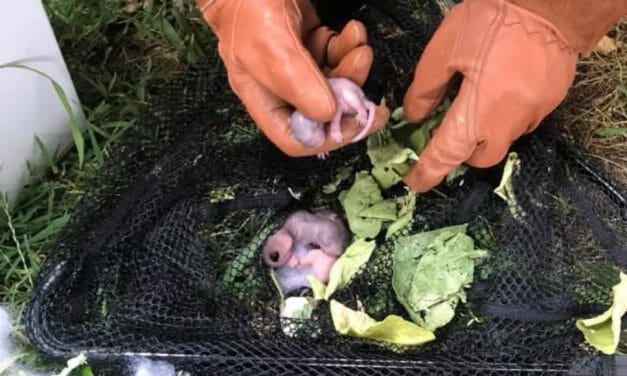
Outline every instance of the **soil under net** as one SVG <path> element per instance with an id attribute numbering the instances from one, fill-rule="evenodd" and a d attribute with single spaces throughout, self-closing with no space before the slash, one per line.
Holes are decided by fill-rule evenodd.
<path id="1" fill-rule="evenodd" d="M 319 305 L 296 337 L 285 336 L 279 316 L 279 295 L 259 254 L 264 241 L 289 213 L 297 209 L 329 208 L 343 214 L 337 193 L 353 184 L 350 178 L 333 194 L 324 194 L 321 187 L 332 181 L 337 169 L 348 166 L 354 172 L 370 169 L 364 141 L 335 152 L 328 160 L 287 158 L 255 130 L 242 106 L 229 89 L 222 64 L 216 55 L 206 65 L 191 68 L 166 87 L 118 147 L 81 203 L 41 273 L 25 318 L 28 335 L 41 354 L 63 361 L 83 351 L 97 374 L 126 374 L 130 358 L 139 355 L 167 361 L 194 375 L 540 375 L 619 375 L 623 358 L 602 356 L 586 346 L 574 320 L 603 312 L 611 302 L 610 289 L 618 280 L 618 268 L 627 266 L 627 190 L 613 181 L 575 146 L 562 138 L 549 118 L 536 133 L 517 142 L 513 148 L 520 155 L 521 167 L 512 182 L 519 207 L 515 213 L 491 191 L 498 185 L 503 165 L 480 171 L 471 170 L 455 181 L 438 186 L 438 191 L 418 196 L 414 222 L 397 237 L 466 222 L 475 242 L 490 252 L 489 262 L 481 264 L 465 304 L 458 305 L 454 321 L 436 331 L 436 341 L 401 352 L 336 333 L 327 304 Z M 391 109 L 400 105 L 418 57 L 442 17 L 434 1 L 400 0 L 396 1 L 367 1 L 329 22 L 336 27 L 352 17 L 364 21 L 375 53 L 375 65 L 364 91 L 375 102 L 384 96 Z M 356 310 L 357 299 L 374 319 L 391 314 L 408 317 L 395 298 L 391 280 L 392 240 L 377 238 L 377 246 L 369 262 L 334 299 Z M 390 197 L 402 191 L 395 187 L 383 193 Z M 301 193 L 298 201 L 289 191 Z"/>

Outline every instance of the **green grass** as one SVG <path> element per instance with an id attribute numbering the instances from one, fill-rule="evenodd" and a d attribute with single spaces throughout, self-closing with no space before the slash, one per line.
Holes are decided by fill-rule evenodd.
<path id="1" fill-rule="evenodd" d="M 57 236 L 69 219 L 78 201 L 100 168 L 111 155 L 113 146 L 136 121 L 137 116 L 160 86 L 191 63 L 201 62 L 214 41 L 212 34 L 194 7 L 194 2 L 186 0 L 161 1 L 139 0 L 45 0 L 44 4 L 80 98 L 87 120 L 86 129 L 82 136 L 74 134 L 75 148 L 62 157 L 41 149 L 46 169 L 42 177 L 39 171 L 33 171 L 34 179 L 21 193 L 16 204 L 9 210 L 4 199 L 0 199 L 0 301 L 8 307 L 15 318 L 21 315 L 32 290 L 38 272 Z M 21 326 L 17 322 L 12 337 L 23 349 L 25 357 L 20 360 L 32 364 L 39 363 L 37 357 L 29 348 Z M 62 106 L 63 94 L 57 92 Z"/>
<path id="2" fill-rule="evenodd" d="M 201 62 L 215 41 L 209 29 L 194 8 L 194 2 L 190 0 L 43 0 L 83 106 L 87 121 L 87 129 L 81 138 L 84 144 L 81 154 L 78 147 L 62 157 L 43 151 L 46 168 L 45 174 L 25 187 L 15 206 L 9 210 L 4 200 L 0 199 L 0 302 L 7 305 L 14 316 L 21 315 L 32 290 L 34 281 L 47 253 L 54 245 L 57 236 L 67 222 L 86 188 L 113 151 L 112 147 L 136 121 L 137 116 L 162 84 L 179 73 L 188 64 Z M 21 326 L 16 323 L 13 338 L 22 349 L 24 357 L 20 361 L 39 365 L 40 361 L 29 347 Z M 611 64 L 613 77 L 624 83 L 621 63 L 610 62 L 625 54 L 607 56 L 603 61 Z M 610 124 L 614 128 L 626 126 L 621 121 Z M 579 87 L 586 86 L 586 80 L 580 80 Z M 613 98 L 623 98 L 617 90 Z"/>
<path id="3" fill-rule="evenodd" d="M 580 59 L 577 78 L 564 105 L 559 109 L 558 114 L 562 120 L 567 132 L 582 143 L 590 154 L 596 159 L 618 180 L 627 185 L 627 25 L 627 18 L 624 18 L 609 34 L 619 47 L 616 51 L 606 54 L 594 52 L 590 57 Z"/>

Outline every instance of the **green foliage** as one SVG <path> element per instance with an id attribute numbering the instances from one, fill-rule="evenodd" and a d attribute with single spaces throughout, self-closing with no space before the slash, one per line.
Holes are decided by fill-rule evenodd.
<path id="1" fill-rule="evenodd" d="M 578 329 L 582 332 L 587 342 L 595 348 L 605 354 L 610 355 L 615 353 L 620 341 L 622 318 L 627 311 L 627 275 L 620 273 L 620 283 L 616 285 L 612 288 L 614 296 L 613 304 L 610 308 L 600 315 L 595 317 L 583 320 L 577 320 L 576 325 Z"/>
<path id="2" fill-rule="evenodd" d="M 459 301 L 465 301 L 465 290 L 474 280 L 475 259 L 486 257 L 486 252 L 475 249 L 473 240 L 466 233 L 466 225 L 449 227 L 398 239 L 394 256 L 393 273 L 393 287 L 398 299 L 405 308 L 413 321 L 430 330 L 434 330 L 447 324 L 454 316 L 456 307 Z"/>
<path id="3" fill-rule="evenodd" d="M 368 261 L 374 250 L 376 245 L 374 241 L 366 241 L 362 239 L 358 239 L 346 249 L 334 264 L 330 272 L 328 285 L 325 291 L 324 299 L 327 300 L 332 296 L 334 292 L 347 286 L 353 277 Z"/>
<path id="4" fill-rule="evenodd" d="M 620 127 L 616 128 L 601 128 L 594 133 L 598 136 L 603 137 L 615 137 L 620 136 L 627 137 L 627 127 Z"/>
<path id="5" fill-rule="evenodd" d="M 355 176 L 355 180 L 350 189 L 341 193 L 339 198 L 347 217 L 349 227 L 352 233 L 359 238 L 373 238 L 380 232 L 382 225 L 382 220 L 377 218 L 367 217 L 362 217 L 360 213 L 373 205 L 379 203 L 383 200 L 379 187 L 373 177 L 367 171 L 359 171 Z"/>
<path id="6" fill-rule="evenodd" d="M 54 243 L 57 236 L 68 221 L 78 201 L 98 171 L 111 155 L 112 147 L 134 123 L 138 115 L 161 85 L 177 74 L 188 64 L 201 61 L 214 46 L 215 38 L 196 10 L 193 1 L 129 0 L 44 0 L 44 5 L 74 83 L 86 117 L 86 131 L 82 134 L 70 124 L 75 146 L 67 155 L 59 156 L 43 148 L 43 143 L 35 141 L 45 164 L 46 172 L 43 176 L 39 175 L 23 189 L 15 205 L 9 209 L 3 196 L 0 200 L 0 301 L 7 304 L 14 317 L 21 315 L 40 267 L 45 260 L 47 251 Z M 17 344 L 24 352 L 20 361 L 28 365 L 39 365 L 43 364 L 31 350 L 20 326 L 15 336 Z M 53 84 L 49 94 L 59 98 L 61 107 L 69 106 L 64 92 Z M 90 375 L 84 368 L 81 374 Z"/>
<path id="7" fill-rule="evenodd" d="M 404 175 L 409 171 L 410 161 L 417 161 L 417 156 L 410 148 L 403 148 L 392 136 L 390 131 L 387 127 L 368 138 L 367 143 L 368 150 L 367 153 L 373 166 L 372 170 L 372 174 L 379 184 L 382 189 L 386 189 L 401 181 Z"/>
<path id="8" fill-rule="evenodd" d="M 389 315 L 382 321 L 376 321 L 363 312 L 353 310 L 332 299 L 329 306 L 335 329 L 341 334 L 353 337 L 360 338 L 388 345 L 417 346 L 431 341 L 436 338 L 431 331 L 422 328 L 395 315 Z"/>

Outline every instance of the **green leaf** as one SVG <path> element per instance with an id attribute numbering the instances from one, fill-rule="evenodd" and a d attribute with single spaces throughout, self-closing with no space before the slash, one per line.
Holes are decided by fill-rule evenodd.
<path id="1" fill-rule="evenodd" d="M 475 250 L 473 239 L 466 235 L 466 225 L 458 225 L 421 233 L 399 239 L 395 245 L 393 264 L 393 288 L 399 301 L 405 308 L 413 321 L 427 329 L 434 330 L 448 323 L 454 317 L 451 313 L 455 308 L 459 299 L 466 300 L 464 291 L 474 280 L 475 259 L 484 257 L 488 254 L 484 251 Z"/>
<path id="2" fill-rule="evenodd" d="M 373 166 L 372 170 L 372 174 L 382 188 L 386 189 L 401 181 L 403 176 L 409 169 L 409 165 L 410 161 L 415 161 L 417 158 L 416 154 L 410 149 L 401 147 L 394 139 L 388 129 L 385 128 L 368 138 L 367 145 L 367 153 Z"/>
<path id="3" fill-rule="evenodd" d="M 281 308 L 280 317 L 284 318 L 297 319 L 310 319 L 314 309 L 315 303 L 313 299 L 309 297 L 289 297 L 282 303 Z"/>
<path id="4" fill-rule="evenodd" d="M 408 168 L 399 168 L 399 165 L 388 166 L 384 165 L 379 165 L 377 166 L 373 166 L 372 171 L 372 175 L 383 189 L 386 189 L 393 186 L 402 180 L 403 175 L 408 171 Z M 406 171 L 403 173 L 399 172 L 401 171 Z"/>
<path id="5" fill-rule="evenodd" d="M 333 265 L 330 272 L 328 284 L 323 298 L 327 300 L 332 296 L 334 292 L 346 286 L 363 265 L 367 263 L 374 250 L 376 245 L 375 241 L 366 241 L 363 239 L 358 239 L 348 247 Z"/>
<path id="6" fill-rule="evenodd" d="M 165 37 L 171 44 L 174 48 L 184 53 L 186 50 L 185 44 L 174 27 L 170 23 L 166 18 L 161 18 L 161 28 Z"/>
<path id="7" fill-rule="evenodd" d="M 499 186 L 493 191 L 505 201 L 509 203 L 511 202 L 515 203 L 515 198 L 513 192 L 512 182 L 512 178 L 515 172 L 519 169 L 520 165 L 520 161 L 517 152 L 511 152 L 508 156 L 501 179 Z"/>
<path id="8" fill-rule="evenodd" d="M 42 157 L 44 161 L 51 169 L 54 174 L 58 173 L 58 169 L 55 162 L 53 157 L 52 157 L 39 137 L 35 136 L 35 140 L 42 155 Z"/>
<path id="9" fill-rule="evenodd" d="M 77 356 L 68 360 L 66 363 L 66 367 L 56 376 L 69 376 L 73 370 L 78 368 L 83 365 L 87 364 L 87 359 L 84 354 L 83 355 L 82 353 Z"/>
<path id="10" fill-rule="evenodd" d="M 310 320 L 314 309 L 315 309 L 316 303 L 314 299 L 310 297 L 289 297 L 281 304 L 280 313 L 280 318 L 292 319 L 287 322 L 282 322 L 282 330 L 286 336 L 292 336 L 296 335 L 298 331 L 304 327 L 304 323 L 306 320 Z"/>
<path id="11" fill-rule="evenodd" d="M 323 193 L 328 194 L 334 193 L 338 188 L 341 183 L 345 180 L 349 178 L 352 171 L 352 167 L 340 167 L 336 172 L 334 179 L 334 181 L 330 183 L 323 186 Z"/>
<path id="12" fill-rule="evenodd" d="M 499 185 L 493 192 L 503 199 L 507 204 L 512 217 L 518 219 L 523 218 L 526 216 L 523 210 L 518 204 L 514 193 L 513 184 L 513 176 L 519 172 L 521 167 L 521 162 L 516 152 L 510 152 L 505 164 L 503 174 Z"/>
<path id="13" fill-rule="evenodd" d="M 270 275 L 275 287 L 279 294 L 281 307 L 282 306 L 283 306 L 285 299 L 285 295 L 277 277 L 276 272 L 274 269 L 270 269 Z"/>
<path id="14" fill-rule="evenodd" d="M 406 196 L 402 196 L 397 198 L 397 202 L 400 207 L 398 214 L 398 218 L 388 227 L 386 234 L 386 239 L 388 239 L 396 233 L 412 223 L 415 208 L 416 200 L 416 194 L 410 191 Z"/>
<path id="15" fill-rule="evenodd" d="M 90 366 L 84 366 L 83 368 L 82 366 L 81 375 L 84 376 L 94 376 L 94 375 Z"/>
<path id="16" fill-rule="evenodd" d="M 397 203 L 395 199 L 388 199 L 375 204 L 363 210 L 360 214 L 360 216 L 366 218 L 370 218 L 393 221 L 397 219 Z"/>
<path id="17" fill-rule="evenodd" d="M 620 277 L 620 282 L 613 287 L 613 304 L 609 309 L 599 316 L 583 320 L 577 320 L 576 325 L 579 330 L 583 333 L 587 342 L 598 350 L 608 355 L 615 354 L 618 346 L 621 332 L 621 319 L 627 310 L 627 275 L 621 272 Z"/>
<path id="18" fill-rule="evenodd" d="M 394 234 L 403 229 L 407 226 L 411 224 L 413 219 L 413 214 L 411 213 L 407 213 L 399 218 L 389 226 L 386 232 L 385 238 L 387 239 L 391 238 Z"/>
<path id="19" fill-rule="evenodd" d="M 450 105 L 450 101 L 447 97 L 438 107 L 431 116 L 419 123 L 403 127 L 395 132 L 397 140 L 412 150 L 418 155 L 422 153 L 431 138 L 431 133 L 442 121 Z"/>
<path id="20" fill-rule="evenodd" d="M 94 130 L 95 128 L 97 129 L 92 123 L 88 122 L 87 125 L 87 130 L 94 152 L 97 161 L 100 166 L 104 165 L 104 160 L 100 146 L 97 141 L 96 138 Z"/>
<path id="21" fill-rule="evenodd" d="M 77 118 L 72 110 L 64 90 L 55 80 L 45 73 L 39 70 L 17 63 L 9 63 L 0 65 L 0 69 L 5 68 L 11 68 L 24 69 L 40 75 L 48 79 L 51 83 L 60 100 L 63 107 L 69 117 L 69 121 L 68 125 L 71 131 L 73 141 L 77 150 L 79 159 L 79 168 L 82 168 L 84 157 L 84 140 L 79 128 Z"/>
<path id="22" fill-rule="evenodd" d="M 383 198 L 376 182 L 368 172 L 364 171 L 360 171 L 355 176 L 355 180 L 351 188 L 342 192 L 339 197 L 340 202 L 345 212 L 350 230 L 357 238 L 373 238 L 381 231 L 382 221 L 378 219 L 361 217 L 361 212 L 376 203 L 383 201 Z"/>
<path id="23" fill-rule="evenodd" d="M 460 299 L 458 296 L 453 296 L 452 298 L 445 300 L 430 307 L 426 312 L 422 318 L 421 321 L 425 323 L 427 328 L 434 330 L 437 328 L 445 326 L 448 323 L 454 318 L 455 313 L 455 309 Z"/>
<path id="24" fill-rule="evenodd" d="M 78 153 L 79 163 L 79 168 L 82 168 L 84 159 L 84 139 L 80 131 L 77 120 L 70 106 L 69 102 L 65 93 L 63 89 L 56 81 L 52 80 L 52 84 L 59 97 L 66 112 L 69 116 L 69 125 L 74 143 Z"/>
<path id="25" fill-rule="evenodd" d="M 627 136 L 627 127 L 622 127 L 617 128 L 604 128 L 600 129 L 595 132 L 596 135 L 602 137 L 610 137 L 623 136 Z"/>
<path id="26" fill-rule="evenodd" d="M 332 299 L 330 303 L 330 309 L 332 318 L 336 331 L 343 335 L 384 343 L 409 346 L 417 346 L 434 340 L 435 336 L 432 332 L 407 321 L 396 315 L 389 315 L 383 321 L 377 322 L 365 313 L 353 310 Z"/>
<path id="27" fill-rule="evenodd" d="M 326 285 L 311 275 L 307 275 L 307 279 L 311 288 L 313 292 L 314 299 L 317 300 L 324 300 L 326 289 Z"/>
<path id="28" fill-rule="evenodd" d="M 44 240 L 49 238 L 58 232 L 66 225 L 70 218 L 70 214 L 65 214 L 60 217 L 54 219 L 49 222 L 47 226 L 38 232 L 30 238 L 30 243 L 37 243 Z"/>
<path id="29" fill-rule="evenodd" d="M 402 106 L 395 109 L 390 116 L 392 120 L 397 121 L 402 121 L 404 118 L 404 110 Z"/>

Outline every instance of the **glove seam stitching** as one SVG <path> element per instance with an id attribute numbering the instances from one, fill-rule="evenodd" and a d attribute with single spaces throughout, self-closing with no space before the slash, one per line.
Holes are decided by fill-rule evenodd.
<path id="1" fill-rule="evenodd" d="M 234 21 L 231 27 L 229 39 L 230 39 L 229 54 L 239 65 L 239 60 L 235 53 L 235 47 L 236 45 L 235 40 L 236 34 L 235 30 L 237 25 L 239 21 L 239 14 L 245 0 L 241 0 L 236 6 L 234 14 Z"/>
<path id="2" fill-rule="evenodd" d="M 477 117 L 478 99 L 479 88 L 482 74 L 485 68 L 489 53 L 493 46 L 497 35 L 504 23 L 507 12 L 505 0 L 498 0 L 498 10 L 489 24 L 488 31 L 485 35 L 478 52 L 480 56 L 479 63 L 473 67 L 473 75 L 475 80 L 469 102 L 466 106 L 466 119 L 470 119 L 472 114 L 472 124 L 466 129 L 468 130 L 467 137 L 473 141 L 474 145 L 473 149 L 468 157 L 469 159 L 476 150 L 477 144 L 479 140 L 479 134 Z M 471 130 L 473 134 L 469 134 Z"/>
<path id="3" fill-rule="evenodd" d="M 453 63 L 458 52 L 459 47 L 461 43 L 462 33 L 459 31 L 463 29 L 463 26 L 457 29 L 454 43 L 451 55 L 447 64 L 447 68 L 453 65 Z M 436 96 L 436 100 L 431 104 L 427 112 L 429 114 L 433 112 L 437 108 L 444 97 L 446 93 L 450 87 L 450 80 L 449 83 L 440 89 Z M 462 22 L 465 23 L 467 10 L 464 7 L 463 11 Z"/>

